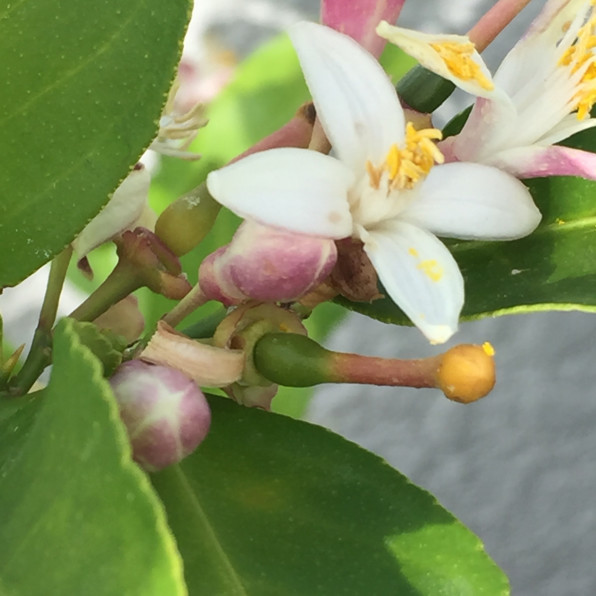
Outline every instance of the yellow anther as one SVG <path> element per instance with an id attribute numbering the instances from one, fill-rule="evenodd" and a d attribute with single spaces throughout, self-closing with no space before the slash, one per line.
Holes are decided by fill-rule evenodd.
<path id="1" fill-rule="evenodd" d="M 396 145 L 392 144 L 386 158 L 386 163 L 390 179 L 394 179 L 398 172 L 401 159 L 400 158 L 400 153 Z"/>
<path id="2" fill-rule="evenodd" d="M 473 54 L 476 46 L 471 42 L 466 43 L 450 42 L 444 42 L 440 43 L 430 43 L 431 47 L 436 51 L 445 64 L 448 70 L 457 77 L 463 80 L 474 80 L 483 88 L 487 90 L 494 90 L 494 85 L 490 79 L 483 73 L 479 65 L 473 60 Z"/>
<path id="3" fill-rule="evenodd" d="M 577 86 L 577 91 L 573 99 L 579 120 L 584 119 L 589 113 L 596 100 L 596 57 L 593 50 L 596 46 L 596 16 L 592 15 L 588 21 L 579 29 L 576 40 L 563 54 L 559 60 L 559 66 L 564 66 L 569 68 L 571 74 L 583 68 L 583 75 Z"/>
<path id="4" fill-rule="evenodd" d="M 383 163 L 380 167 L 376 167 L 370 162 L 366 161 L 366 169 L 371 186 L 377 190 L 380 186 L 382 176 L 385 171 L 391 189 L 410 189 L 427 175 L 435 163 L 444 163 L 444 157 L 433 141 L 442 139 L 442 132 L 436 129 L 430 129 L 416 130 L 412 123 L 408 122 L 406 126 L 404 147 L 400 149 L 396 144 L 391 145 Z"/>
<path id="5" fill-rule="evenodd" d="M 482 348 L 484 351 L 486 355 L 491 356 L 491 357 L 495 355 L 495 350 L 491 343 L 487 341 L 482 344 Z"/>
<path id="6" fill-rule="evenodd" d="M 419 253 L 418 252 L 415 248 L 411 247 L 408 250 L 408 252 L 411 256 L 416 257 L 418 257 Z"/>
<path id="7" fill-rule="evenodd" d="M 421 270 L 431 281 L 436 282 L 440 281 L 443 276 L 443 269 L 436 260 L 432 259 L 428 260 L 421 261 L 416 267 Z"/>

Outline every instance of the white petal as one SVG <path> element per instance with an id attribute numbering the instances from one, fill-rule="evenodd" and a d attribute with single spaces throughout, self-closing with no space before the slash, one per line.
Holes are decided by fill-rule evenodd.
<path id="1" fill-rule="evenodd" d="M 349 37 L 326 27 L 312 23 L 302 22 L 290 27 L 289 34 L 297 53 L 321 123 L 338 157 L 358 175 L 364 172 L 366 159 L 378 165 L 383 161 L 392 143 L 400 144 L 404 137 L 404 116 L 394 88 L 386 74 L 375 58 Z"/>
<path id="2" fill-rule="evenodd" d="M 537 144 L 544 146 L 554 144 L 566 139 L 579 132 L 596 126 L 596 118 L 587 118 L 579 121 L 575 112 L 566 116 L 544 136 L 539 139 Z"/>
<path id="3" fill-rule="evenodd" d="M 352 220 L 346 193 L 354 181 L 353 173 L 337 159 L 312 150 L 293 148 L 277 148 L 253 154 L 221 169 L 211 172 L 207 178 L 207 189 L 217 201 L 241 217 L 253 219 L 261 223 L 299 233 L 337 239 L 349 236 L 352 230 Z"/>
<path id="4" fill-rule="evenodd" d="M 498 150 L 509 147 L 519 130 L 516 126 L 517 120 L 517 112 L 514 106 L 507 96 L 499 95 L 493 100 L 482 98 L 477 99 L 467 120 L 461 132 L 450 140 L 448 139 L 453 154 L 460 161 L 486 162 Z"/>
<path id="5" fill-rule="evenodd" d="M 140 165 L 131 171 L 116 190 L 107 204 L 97 216 L 92 219 L 72 243 L 73 249 L 79 260 L 88 254 L 91 250 L 109 240 L 128 228 L 140 217 L 144 209 L 148 194 L 150 182 L 150 175 L 144 166 Z"/>
<path id="6" fill-rule="evenodd" d="M 515 93 L 518 88 L 526 86 L 531 86 L 534 81 L 538 83 L 545 78 L 545 74 L 552 70 L 556 67 L 559 58 L 576 36 L 578 30 L 585 17 L 590 4 L 585 0 L 549 0 L 541 12 L 531 24 L 527 32 L 505 57 L 495 74 L 495 83 L 502 87 L 509 93 Z M 561 39 L 561 44 L 557 45 Z"/>
<path id="7" fill-rule="evenodd" d="M 385 223 L 372 231 L 365 238 L 364 249 L 374 266 L 384 287 L 392 299 L 432 343 L 442 343 L 448 340 L 457 329 L 459 314 L 463 305 L 464 297 L 463 279 L 457 264 L 447 249 L 435 236 L 417 227 L 401 221 L 395 220 Z"/>
<path id="8" fill-rule="evenodd" d="M 417 196 L 400 215 L 406 220 L 442 236 L 454 237 L 466 239 L 507 240 L 523 237 L 532 232 L 540 222 L 541 214 L 535 205 L 527 188 L 516 178 L 493 167 L 471 163 L 449 163 L 432 169 L 425 181 L 417 187 Z"/>
<path id="9" fill-rule="evenodd" d="M 516 107 L 518 116 L 517 124 L 518 132 L 510 146 L 521 146 L 541 142 L 542 138 L 551 138 L 553 129 L 564 119 L 571 109 L 578 91 L 578 80 L 583 75 L 580 71 L 573 73 L 571 68 L 560 64 L 562 55 L 574 41 L 578 31 L 590 9 L 590 3 L 583 0 L 556 0 L 547 3 L 541 14 L 535 20 L 527 33 L 506 56 L 495 75 L 495 84 L 507 93 Z M 559 136 L 557 140 L 564 138 Z"/>
<path id="10" fill-rule="evenodd" d="M 451 70 L 444 60 L 430 44 L 467 44 L 471 42 L 467 36 L 453 35 L 440 35 L 426 34 L 413 30 L 391 26 L 388 22 L 382 21 L 376 29 L 378 35 L 386 39 L 397 46 L 415 59 L 423 66 L 429 70 L 452 82 L 457 86 L 470 94 L 482 97 L 494 96 L 491 74 L 476 49 L 470 55 L 470 59 L 476 66 L 484 80 L 472 78 L 463 78 Z"/>
<path id="11" fill-rule="evenodd" d="M 573 20 L 582 6 L 587 6 L 589 3 L 585 0 L 548 0 L 545 4 L 540 14 L 534 19 L 522 40 L 541 34 L 551 37 L 555 44 L 561 36 L 561 33 L 568 28 L 569 22 Z"/>

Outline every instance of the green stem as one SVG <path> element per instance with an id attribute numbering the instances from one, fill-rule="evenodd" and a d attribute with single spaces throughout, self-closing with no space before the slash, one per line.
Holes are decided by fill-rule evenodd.
<path id="1" fill-rule="evenodd" d="M 69 316 L 80 321 L 92 321 L 109 309 L 114 304 L 123 299 L 134 291 L 142 287 L 143 282 L 134 267 L 128 265 L 126 262 L 120 261 L 116 267 L 106 279 L 79 307 L 72 312 Z"/>
<path id="2" fill-rule="evenodd" d="M 21 369 L 10 384 L 10 394 L 15 395 L 21 395 L 28 392 L 38 378 L 41 372 L 51 363 L 52 330 L 57 314 L 59 300 L 62 290 L 68 267 L 72 254 L 72 248 L 69 244 L 52 262 L 45 294 L 37 326 L 33 338 L 30 351 Z"/>
<path id="3" fill-rule="evenodd" d="M 202 291 L 198 282 L 197 283 L 188 294 L 187 293 L 172 310 L 163 317 L 163 321 L 174 327 L 195 310 L 209 300 Z"/>
<path id="4" fill-rule="evenodd" d="M 54 324 L 56 318 L 59 300 L 72 254 L 72 248 L 69 244 L 52 262 L 46 291 L 40 313 L 38 327 L 50 331 Z"/>

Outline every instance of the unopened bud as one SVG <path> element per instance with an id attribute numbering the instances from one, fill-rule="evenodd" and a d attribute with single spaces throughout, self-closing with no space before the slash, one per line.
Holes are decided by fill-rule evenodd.
<path id="1" fill-rule="evenodd" d="M 482 345 L 463 344 L 454 347 L 447 351 L 442 357 L 440 366 L 437 372 L 437 385 L 449 399 L 462 403 L 470 403 L 483 397 L 491 391 L 495 383 L 495 374 L 494 351 L 489 342 Z"/>
<path id="2" fill-rule="evenodd" d="M 221 207 L 211 196 L 208 191 L 205 182 L 188 193 L 179 198 L 168 206 L 160 215 L 155 225 L 155 233 L 170 249 L 175 255 L 180 256 L 188 253 L 201 242 L 213 226 Z"/>
<path id="3" fill-rule="evenodd" d="M 138 360 L 132 360 L 120 366 L 111 378 L 110 383 L 120 409 L 120 414 L 129 435 L 134 459 L 147 471 L 156 471 L 178 462 L 195 450 L 205 437 L 209 429 L 211 416 L 208 404 L 203 394 L 193 381 L 177 370 L 168 367 L 151 365 Z"/>
<path id="4" fill-rule="evenodd" d="M 219 248 L 204 259 L 201 264 L 199 270 L 199 285 L 204 295 L 210 300 L 215 300 L 222 303 L 226 307 L 239 304 L 246 301 L 247 297 L 239 290 L 231 278 L 229 268 L 223 265 L 226 261 L 226 255 L 229 245 L 226 245 Z"/>
<path id="5" fill-rule="evenodd" d="M 212 287 L 213 298 L 217 299 L 218 294 L 232 298 L 243 295 L 248 299 L 264 302 L 291 302 L 308 292 L 322 282 L 330 273 L 335 263 L 337 256 L 334 240 L 293 233 L 263 225 L 247 220 L 238 229 L 232 241 L 225 250 L 214 255 L 199 271 L 199 279 L 201 286 L 206 295 Z M 221 285 L 220 292 L 217 292 L 217 285 Z"/>
<path id="6" fill-rule="evenodd" d="M 123 337 L 130 343 L 138 339 L 145 326 L 145 320 L 139 308 L 137 297 L 132 294 L 114 304 L 105 312 L 97 318 L 94 322 L 100 330 L 108 330 Z"/>

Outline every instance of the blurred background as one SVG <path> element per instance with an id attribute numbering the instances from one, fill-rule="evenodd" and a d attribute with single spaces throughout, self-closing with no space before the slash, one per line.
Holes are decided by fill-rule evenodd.
<path id="1" fill-rule="evenodd" d="M 596 593 L 596 574 L 593 563 L 596 546 L 596 389 L 596 316 L 578 312 L 547 312 L 465 322 L 451 344 L 490 341 L 496 349 L 499 382 L 490 397 L 468 407 L 449 402 L 438 391 L 350 386 L 326 386 L 318 388 L 303 415 L 311 422 L 326 426 L 378 454 L 429 492 L 482 538 L 488 552 L 510 577 L 514 595 L 587 595 Z M 210 101 L 234 76 L 236 65 L 297 19 L 318 20 L 319 3 L 315 0 L 220 0 L 216 2 L 198 2 L 186 42 L 183 63 L 183 102 Z M 436 352 L 417 330 L 381 324 L 357 314 L 348 314 L 325 339 L 325 345 L 336 350 L 395 357 L 422 357 Z M 435 0 L 410 0 L 403 9 L 400 25 L 430 32 L 465 33 L 494 2 L 479 0 L 453 0 L 448 3 Z M 5 292 L 0 301 L 7 335 L 14 345 L 30 341 L 47 275 L 43 270 L 16 288 Z M 492 71 L 544 4 L 542 0 L 534 0 L 484 53 Z M 76 306 L 89 287 L 73 272 L 63 300 L 63 315 Z M 458 93 L 442 107 L 434 122 L 439 125 L 471 101 Z M 280 397 L 280 409 L 296 414 L 303 408 L 305 393 L 289 392 Z M 321 338 L 339 315 L 330 308 L 318 315 L 317 332 Z M 106 249 L 92 262 L 99 275 L 113 263 L 113 251 Z M 170 188 L 175 170 L 159 177 L 153 201 L 159 203 L 159 187 Z M 162 302 L 149 305 L 156 317 L 166 309 Z"/>

